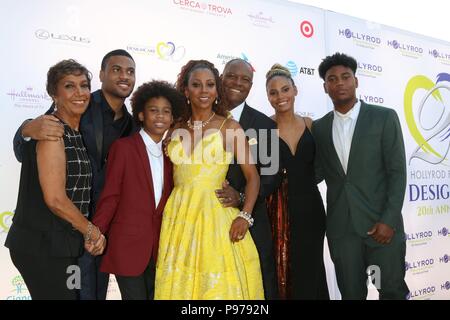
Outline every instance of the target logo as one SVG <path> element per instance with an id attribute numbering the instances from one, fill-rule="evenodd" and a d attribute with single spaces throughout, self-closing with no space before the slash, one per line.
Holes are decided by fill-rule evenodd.
<path id="1" fill-rule="evenodd" d="M 311 22 L 310 22 L 306 20 L 304 21 L 302 21 L 300 25 L 300 31 L 303 36 L 307 38 L 309 38 L 313 36 L 314 32 L 314 28 Z"/>

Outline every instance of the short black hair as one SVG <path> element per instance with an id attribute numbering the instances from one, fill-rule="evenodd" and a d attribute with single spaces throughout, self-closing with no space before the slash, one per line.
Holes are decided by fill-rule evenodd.
<path id="1" fill-rule="evenodd" d="M 225 64 L 222 74 L 223 73 L 229 65 L 235 62 L 242 62 L 246 64 L 250 69 L 252 72 L 252 74 L 254 69 L 253 67 L 249 62 L 241 58 L 234 58 L 230 60 Z"/>
<path id="2" fill-rule="evenodd" d="M 78 76 L 81 75 L 85 75 L 88 82 L 89 89 L 91 89 L 91 83 L 92 75 L 87 68 L 76 61 L 72 59 L 66 59 L 68 60 L 63 60 L 54 65 L 48 70 L 47 75 L 47 80 L 46 89 L 48 94 L 52 97 L 56 95 L 57 87 L 59 81 L 63 78 L 68 75 L 74 75 Z"/>
<path id="3" fill-rule="evenodd" d="M 131 99 L 132 115 L 137 124 L 141 126 L 143 125 L 139 118 L 139 113 L 144 111 L 145 105 L 152 98 L 164 97 L 168 100 L 171 106 L 172 115 L 175 122 L 182 117 L 185 112 L 186 107 L 185 103 L 185 99 L 183 95 L 175 89 L 175 86 L 166 81 L 154 80 L 153 81 L 147 82 L 138 87 L 138 88 L 134 93 Z"/>
<path id="4" fill-rule="evenodd" d="M 336 52 L 336 53 L 323 59 L 318 68 L 320 77 L 324 80 L 325 80 L 325 76 L 328 70 L 331 68 L 335 66 L 342 66 L 350 68 L 353 72 L 354 76 L 356 74 L 357 66 L 357 61 L 352 57 L 348 55 L 342 53 Z"/>
<path id="5" fill-rule="evenodd" d="M 114 56 L 124 56 L 130 58 L 134 63 L 134 59 L 133 58 L 126 50 L 122 49 L 118 49 L 111 51 L 104 56 L 101 63 L 101 70 L 104 71 L 108 62 L 109 59 Z"/>

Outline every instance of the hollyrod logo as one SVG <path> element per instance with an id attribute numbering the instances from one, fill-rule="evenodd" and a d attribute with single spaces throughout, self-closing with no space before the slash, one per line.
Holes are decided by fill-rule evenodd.
<path id="1" fill-rule="evenodd" d="M 429 286 L 424 288 L 412 291 L 407 295 L 407 299 L 409 300 L 411 299 L 418 300 L 423 299 L 427 299 L 434 295 L 435 295 L 436 289 L 436 287 L 434 286 Z"/>
<path id="2" fill-rule="evenodd" d="M 382 97 L 368 95 L 364 94 L 360 94 L 359 97 L 359 98 L 363 100 L 367 103 L 372 104 L 376 104 L 380 105 L 384 104 L 384 98 Z"/>
<path id="3" fill-rule="evenodd" d="M 439 51 L 435 49 L 430 49 L 429 52 L 430 55 L 439 60 L 443 64 L 450 65 L 450 53 L 445 53 L 441 51 Z"/>
<path id="4" fill-rule="evenodd" d="M 387 43 L 388 46 L 393 48 L 394 49 L 399 51 L 402 55 L 413 58 L 418 58 L 423 56 L 423 48 L 411 44 L 407 44 L 401 43 L 396 40 L 388 40 Z"/>
<path id="5" fill-rule="evenodd" d="M 438 230 L 438 235 L 445 237 L 450 237 L 450 230 L 448 228 L 444 227 L 443 228 Z"/>
<path id="6" fill-rule="evenodd" d="M 405 238 L 408 243 L 412 246 L 419 246 L 429 244 L 427 243 L 433 239 L 433 232 L 431 231 L 419 231 L 421 232 L 409 233 L 405 233 Z"/>
<path id="7" fill-rule="evenodd" d="M 413 261 L 411 262 L 405 261 L 405 271 L 408 271 L 415 275 L 421 274 L 424 273 L 428 273 L 434 266 L 435 262 L 433 258 L 430 258 L 426 259 Z"/>
<path id="8" fill-rule="evenodd" d="M 441 285 L 441 290 L 444 290 L 442 291 L 446 290 L 446 291 L 450 290 L 450 281 L 446 281 L 445 283 Z"/>
<path id="9" fill-rule="evenodd" d="M 173 0 L 173 3 L 178 6 L 182 9 L 191 11 L 199 13 L 203 13 L 212 15 L 225 17 L 233 15 L 231 8 L 226 7 L 216 4 L 198 1 L 184 0 Z"/>
<path id="10" fill-rule="evenodd" d="M 423 75 L 416 75 L 409 80 L 406 86 L 404 94 L 404 106 L 405 118 L 410 132 L 418 146 L 412 153 L 409 159 L 409 165 L 414 158 L 436 165 L 441 164 L 448 165 L 448 156 L 450 145 L 450 108 L 447 101 L 443 98 L 449 96 L 450 88 L 450 74 L 446 73 L 438 73 L 436 82 Z M 425 117 L 428 115 L 427 111 L 431 114 L 436 114 L 435 110 L 429 108 L 437 108 L 439 117 Z M 416 92 L 421 93 L 418 100 Z M 447 187 L 447 194 L 446 198 L 448 198 L 448 184 Z"/>
<path id="11" fill-rule="evenodd" d="M 350 29 L 349 28 L 345 29 L 339 29 L 338 32 L 339 36 L 343 37 L 350 40 L 351 39 L 353 40 L 354 44 L 362 47 L 370 49 L 374 49 L 380 47 L 381 45 L 381 38 L 368 34 L 364 34 L 356 32 L 354 32 Z"/>
<path id="12" fill-rule="evenodd" d="M 445 263 L 445 264 L 449 263 L 450 259 L 449 255 L 445 254 L 445 255 L 439 258 L 439 262 L 441 263 Z"/>
<path id="13" fill-rule="evenodd" d="M 367 77 L 376 78 L 382 75 L 383 69 L 382 65 L 378 65 L 362 62 L 358 62 L 358 75 L 366 76 Z"/>
<path id="14" fill-rule="evenodd" d="M 41 108 L 48 107 L 48 105 L 52 100 L 46 92 L 36 92 L 32 86 L 27 86 L 25 89 L 19 90 L 13 88 L 5 94 L 8 95 L 13 102 L 15 107 L 22 108 Z"/>

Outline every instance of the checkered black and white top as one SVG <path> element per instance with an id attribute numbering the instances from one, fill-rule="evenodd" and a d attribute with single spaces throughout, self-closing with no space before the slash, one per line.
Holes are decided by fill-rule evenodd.
<path id="1" fill-rule="evenodd" d="M 88 217 L 91 191 L 92 177 L 92 171 L 88 155 L 81 136 L 80 132 L 72 129 L 66 124 L 64 123 L 64 135 L 63 137 L 65 148 L 67 168 L 66 175 L 66 193 L 68 197 L 81 212 L 84 216 Z"/>

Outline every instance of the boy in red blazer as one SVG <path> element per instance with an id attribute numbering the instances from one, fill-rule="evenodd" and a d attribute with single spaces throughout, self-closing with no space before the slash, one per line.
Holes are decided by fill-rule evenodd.
<path id="1" fill-rule="evenodd" d="M 169 83 L 162 81 L 151 81 L 140 86 L 134 94 L 131 100 L 133 118 L 141 125 L 141 130 L 133 135 L 116 141 L 111 147 L 108 155 L 105 185 L 99 200 L 93 221 L 107 237 L 108 241 L 106 251 L 101 264 L 100 271 L 115 274 L 123 300 L 135 299 L 142 300 L 153 299 L 154 289 L 155 267 L 163 209 L 173 187 L 172 164 L 163 152 L 162 141 L 165 133 L 179 116 L 184 105 L 183 98 Z"/>

